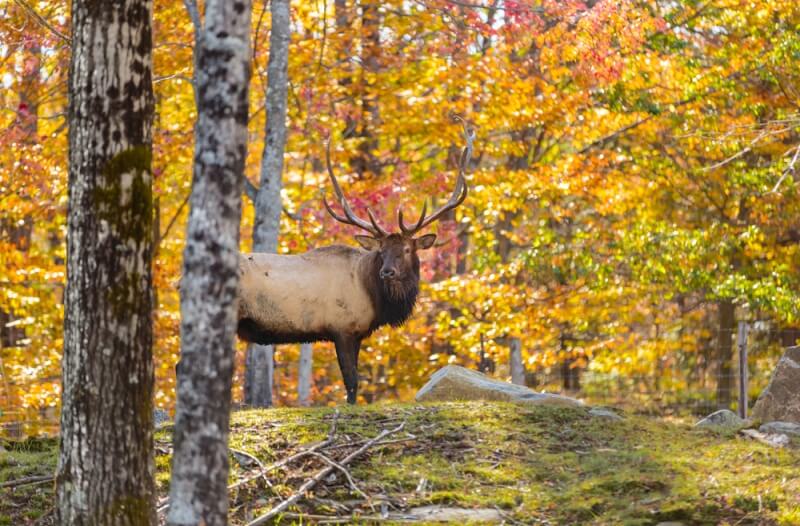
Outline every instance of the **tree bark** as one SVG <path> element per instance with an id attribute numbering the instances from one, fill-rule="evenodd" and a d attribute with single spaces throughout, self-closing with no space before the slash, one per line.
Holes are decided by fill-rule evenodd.
<path id="1" fill-rule="evenodd" d="M 525 377 L 526 373 L 524 363 L 522 359 L 521 340 L 517 337 L 512 337 L 509 342 L 510 370 L 513 384 L 521 385 L 525 385 Z"/>
<path id="2" fill-rule="evenodd" d="M 301 406 L 310 406 L 310 396 L 312 380 L 313 348 L 311 344 L 307 343 L 301 345 L 298 372 L 298 401 Z"/>
<path id="3" fill-rule="evenodd" d="M 272 398 L 274 379 L 274 347 L 270 345 L 263 345 L 253 344 L 248 346 L 245 363 L 244 403 L 249 406 L 258 407 L 270 407 L 273 402 Z"/>
<path id="4" fill-rule="evenodd" d="M 261 167 L 260 184 L 255 201 L 255 219 L 253 231 L 253 252 L 276 252 L 279 232 L 282 206 L 281 197 L 283 162 L 286 137 L 287 96 L 288 88 L 288 50 L 290 39 L 290 21 L 289 0 L 272 0 L 270 5 L 271 17 L 270 49 L 267 72 L 268 80 L 266 99 L 266 110 L 267 114 L 264 146 Z M 245 403 L 257 407 L 268 407 L 272 405 L 272 394 L 274 378 L 274 346 L 250 345 L 247 351 L 245 380 Z"/>
<path id="5" fill-rule="evenodd" d="M 729 408 L 732 400 L 733 382 L 732 364 L 733 360 L 733 336 L 735 328 L 735 306 L 731 300 L 720 300 L 718 304 L 718 344 L 717 367 L 717 407 L 721 409 Z"/>
<path id="6" fill-rule="evenodd" d="M 69 181 L 68 226 L 60 454 L 56 473 L 58 525 L 135 525 L 156 524 L 154 479 L 152 401 L 154 374 L 152 360 L 152 223 L 151 128 L 154 106 L 152 87 L 152 3 L 148 0 L 127 0 L 116 2 L 72 2 L 72 56 L 69 80 Z"/>
<path id="7" fill-rule="evenodd" d="M 209 0 L 205 5 L 205 23 L 197 43 L 197 67 L 198 121 L 196 126 L 194 168 L 181 286 L 181 360 L 179 368 L 169 513 L 166 522 L 171 525 L 223 525 L 227 523 L 228 438 L 236 320 L 235 304 L 238 282 L 239 227 L 247 138 L 251 2 L 244 0 L 233 1 Z"/>

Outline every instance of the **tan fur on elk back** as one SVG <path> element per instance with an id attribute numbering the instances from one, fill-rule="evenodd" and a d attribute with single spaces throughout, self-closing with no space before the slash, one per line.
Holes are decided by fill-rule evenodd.
<path id="1" fill-rule="evenodd" d="M 310 251 L 300 255 L 281 255 L 258 253 L 240 255 L 240 287 L 238 320 L 248 318 L 256 322 L 261 330 L 278 334 L 327 333 L 334 330 L 355 333 L 367 331 L 374 316 L 374 310 L 365 286 L 359 278 L 359 266 L 363 260 L 364 251 L 344 246 L 331 246 Z"/>

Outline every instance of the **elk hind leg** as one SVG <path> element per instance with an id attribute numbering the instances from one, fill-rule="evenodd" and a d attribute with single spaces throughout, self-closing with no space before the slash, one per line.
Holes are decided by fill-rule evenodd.
<path id="1" fill-rule="evenodd" d="M 356 403 L 358 384 L 358 356 L 360 348 L 360 339 L 348 335 L 344 335 L 339 337 L 335 338 L 335 342 L 337 358 L 347 394 L 347 401 L 350 405 Z"/>

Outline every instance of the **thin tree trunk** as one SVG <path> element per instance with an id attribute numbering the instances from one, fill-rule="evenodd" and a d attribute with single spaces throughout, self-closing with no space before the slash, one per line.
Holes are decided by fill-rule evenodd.
<path id="1" fill-rule="evenodd" d="M 270 407 L 273 402 L 272 396 L 274 384 L 274 346 L 253 344 L 248 347 L 245 363 L 244 403 L 249 406 L 258 407 Z"/>
<path id="2" fill-rule="evenodd" d="M 290 39 L 290 21 L 289 0 L 271 0 L 271 19 L 270 50 L 267 72 L 268 80 L 266 98 L 266 110 L 267 114 L 264 146 L 261 167 L 260 184 L 255 201 L 255 220 L 253 230 L 253 252 L 276 252 L 280 229 L 282 177 L 285 151 L 288 80 L 288 50 Z M 268 407 L 272 405 L 272 395 L 274 379 L 274 346 L 254 345 L 248 347 L 246 361 L 245 403 L 257 407 Z"/>
<path id="3" fill-rule="evenodd" d="M 733 336 L 735 328 L 735 306 L 731 300 L 722 300 L 718 302 L 718 325 L 717 386 L 717 408 L 729 408 L 731 403 L 733 387 L 733 375 L 732 371 L 733 355 Z"/>
<path id="4" fill-rule="evenodd" d="M 521 344 L 520 338 L 516 337 L 511 337 L 509 343 L 510 369 L 512 379 L 512 383 L 519 385 L 525 385 L 525 367 L 522 359 Z"/>
<path id="5" fill-rule="evenodd" d="M 60 456 L 56 475 L 58 525 L 155 525 L 152 404 L 153 385 L 152 342 L 152 248 L 151 125 L 153 120 L 151 6 L 150 0 L 128 0 L 117 2 L 92 2 L 75 0 L 72 5 L 72 57 L 69 82 L 69 182 L 67 272 L 65 312 Z"/>
<path id="6" fill-rule="evenodd" d="M 306 343 L 301 345 L 298 372 L 298 401 L 301 406 L 310 406 L 310 397 L 312 378 L 313 350 L 312 344 Z"/>
<path id="7" fill-rule="evenodd" d="M 232 2 L 210 0 L 205 3 L 205 26 L 200 32 L 197 55 L 198 121 L 196 127 L 193 180 L 181 285 L 181 361 L 179 370 L 168 525 L 227 525 L 228 440 L 236 319 L 235 302 L 238 284 L 239 226 L 241 214 L 241 198 L 247 142 L 248 92 L 250 73 L 250 30 L 251 2 L 244 0 Z"/>

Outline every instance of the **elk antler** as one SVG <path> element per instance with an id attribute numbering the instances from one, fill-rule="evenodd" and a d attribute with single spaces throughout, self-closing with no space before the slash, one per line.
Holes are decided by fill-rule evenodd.
<path id="1" fill-rule="evenodd" d="M 465 178 L 465 173 L 471 158 L 473 150 L 473 145 L 476 135 L 476 128 L 459 116 L 454 117 L 463 124 L 463 133 L 466 143 L 460 155 L 458 164 L 459 171 L 455 187 L 448 201 L 441 207 L 426 218 L 427 201 L 423 204 L 423 208 L 419 219 L 413 227 L 407 228 L 404 223 L 402 210 L 398 210 L 398 221 L 401 231 L 406 235 L 413 235 L 438 219 L 447 212 L 455 208 L 463 202 L 467 195 L 468 189 Z"/>
<path id="2" fill-rule="evenodd" d="M 387 237 L 389 235 L 377 222 L 371 209 L 367 207 L 367 212 L 370 222 L 369 223 L 355 215 L 345 197 L 343 192 L 334 175 L 330 158 L 330 139 L 327 144 L 326 153 L 326 164 L 328 173 L 336 196 L 344 212 L 345 218 L 334 212 L 323 195 L 323 203 L 329 214 L 336 220 L 342 223 L 358 227 L 368 232 L 377 238 Z"/>

